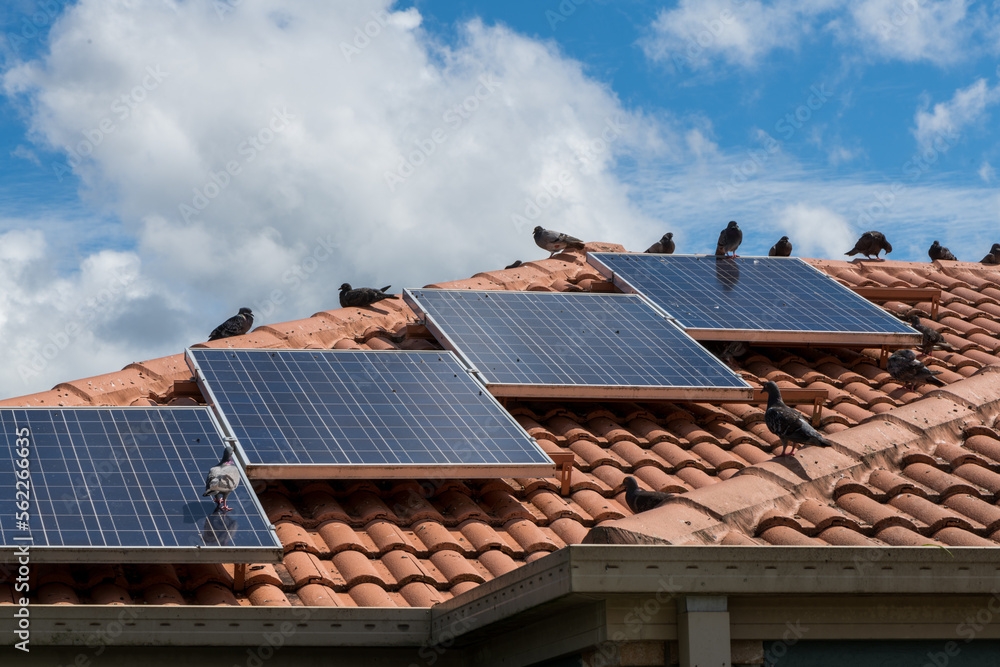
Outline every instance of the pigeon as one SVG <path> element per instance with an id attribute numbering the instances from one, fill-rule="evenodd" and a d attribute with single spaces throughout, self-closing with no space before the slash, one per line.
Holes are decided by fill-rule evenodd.
<path id="1" fill-rule="evenodd" d="M 566 234 L 544 229 L 540 226 L 536 226 L 533 231 L 533 237 L 536 244 L 541 248 L 550 252 L 550 258 L 557 253 L 569 248 L 581 250 L 584 250 L 584 244 L 581 240 Z"/>
<path id="2" fill-rule="evenodd" d="M 515 260 L 514 262 L 506 266 L 505 269 L 511 269 L 519 267 L 523 264 L 521 260 Z"/>
<path id="3" fill-rule="evenodd" d="M 927 326 L 921 324 L 919 316 L 913 313 L 910 318 L 910 323 L 922 336 L 922 341 L 921 348 L 924 356 L 929 355 L 934 347 L 938 347 L 946 349 L 953 349 L 951 345 L 945 342 L 943 336 L 937 331 Z"/>
<path id="4" fill-rule="evenodd" d="M 343 308 L 352 307 L 365 307 L 386 299 L 398 299 L 399 297 L 385 293 L 392 285 L 388 285 L 378 290 L 372 288 L 364 287 L 353 289 L 349 283 L 343 283 L 340 288 L 340 303 Z"/>
<path id="5" fill-rule="evenodd" d="M 913 350 L 901 349 L 893 353 L 889 358 L 887 364 L 887 370 L 894 379 L 901 382 L 906 388 L 915 389 L 918 384 L 930 383 L 939 386 L 944 386 L 943 382 L 936 377 L 941 371 L 930 369 L 917 359 Z"/>
<path id="6" fill-rule="evenodd" d="M 227 496 L 238 486 L 240 480 L 239 471 L 233 459 L 233 450 L 232 446 L 227 446 L 219 463 L 210 469 L 206 481 L 206 489 L 203 497 L 212 495 L 220 510 L 228 512 L 231 508 L 226 503 Z"/>
<path id="7" fill-rule="evenodd" d="M 980 262 L 985 265 L 995 265 L 1000 264 L 1000 243 L 995 243 L 988 254 Z"/>
<path id="8" fill-rule="evenodd" d="M 662 254 L 672 254 L 675 249 L 675 243 L 673 240 L 673 232 L 668 232 L 663 235 L 660 240 L 651 245 L 645 252 L 647 253 Z"/>
<path id="9" fill-rule="evenodd" d="M 736 359 L 744 355 L 748 350 L 748 344 L 743 341 L 734 341 L 724 344 L 719 344 L 720 348 L 717 357 L 731 367 L 736 367 Z"/>
<path id="10" fill-rule="evenodd" d="M 720 233 L 715 256 L 725 256 L 729 252 L 733 252 L 732 257 L 737 258 L 736 251 L 741 243 L 743 236 L 741 231 L 736 221 L 729 221 L 727 228 Z"/>
<path id="11" fill-rule="evenodd" d="M 244 307 L 239 309 L 238 314 L 228 319 L 212 331 L 208 339 L 210 341 L 246 334 L 252 328 L 253 322 L 253 314 L 250 308 Z"/>
<path id="12" fill-rule="evenodd" d="M 778 386 L 772 381 L 768 381 L 763 384 L 763 389 L 768 393 L 768 402 L 765 414 L 765 423 L 768 429 L 779 438 L 782 446 L 778 456 L 784 456 L 787 447 L 791 446 L 791 455 L 794 456 L 796 449 L 803 445 L 826 446 L 832 446 L 832 442 L 828 440 L 815 429 L 810 424 L 803 414 L 789 407 L 783 402 Z"/>
<path id="13" fill-rule="evenodd" d="M 879 253 L 884 249 L 887 255 L 892 252 L 892 246 L 881 232 L 875 231 L 866 231 L 859 239 L 853 248 L 844 255 L 852 256 L 859 253 L 870 259 L 872 254 L 879 260 Z"/>
<path id="14" fill-rule="evenodd" d="M 943 260 L 956 261 L 957 259 L 949 249 L 940 245 L 939 241 L 935 240 L 928 250 L 929 257 L 932 261 L 939 260 Z"/>
<path id="15" fill-rule="evenodd" d="M 624 482 L 626 495 L 626 502 L 631 511 L 636 514 L 653 509 L 669 498 L 673 497 L 673 494 L 658 492 L 648 491 L 640 489 L 634 477 L 626 477 Z"/>
<path id="16" fill-rule="evenodd" d="M 790 257 L 793 247 L 787 236 L 782 236 L 769 251 L 769 256 L 786 257 Z"/>

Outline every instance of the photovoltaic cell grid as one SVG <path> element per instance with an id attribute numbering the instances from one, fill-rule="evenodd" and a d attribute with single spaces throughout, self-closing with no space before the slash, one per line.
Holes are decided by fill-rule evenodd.
<path id="1" fill-rule="evenodd" d="M 596 387 L 683 388 L 687 390 L 731 390 L 731 397 L 740 396 L 749 388 L 743 380 L 637 295 L 610 294 L 452 290 L 408 290 L 404 293 L 411 306 L 427 315 L 429 326 L 438 331 L 442 344 L 460 353 L 481 375 L 488 386 L 501 385 Z M 607 388 L 593 395 L 609 397 Z M 532 389 L 525 389 L 522 395 L 529 395 Z"/>
<path id="2" fill-rule="evenodd" d="M 758 332 L 825 333 L 828 340 L 842 342 L 911 342 L 916 334 L 909 326 L 798 258 L 761 257 L 719 258 L 712 256 L 687 256 L 628 253 L 591 253 L 587 260 L 625 291 L 643 294 L 673 317 L 696 338 L 726 338 L 722 336 L 701 336 L 706 331 L 748 330 Z M 805 340 L 801 335 L 784 337 L 779 334 L 763 339 L 779 341 Z"/>
<path id="3" fill-rule="evenodd" d="M 450 352 L 406 351 L 188 349 L 189 362 L 206 389 L 222 420 L 243 450 L 251 477 L 312 477 L 323 476 L 385 478 L 404 476 L 443 477 L 486 477 L 549 474 L 555 466 L 535 442 L 469 374 Z"/>
<path id="4" fill-rule="evenodd" d="M 5 493 L 0 498 L 0 555 L 9 559 L 19 545 L 28 545 L 32 562 L 246 562 L 279 561 L 282 547 L 246 480 L 227 498 L 231 513 L 218 513 L 212 498 L 202 498 L 208 469 L 219 462 L 225 443 L 207 408 L 8 408 L 0 409 L 3 449 L 0 457 L 7 457 Z M 27 481 L 16 476 L 21 458 L 28 460 Z M 26 490 L 29 498 L 26 510 L 23 504 Z"/>

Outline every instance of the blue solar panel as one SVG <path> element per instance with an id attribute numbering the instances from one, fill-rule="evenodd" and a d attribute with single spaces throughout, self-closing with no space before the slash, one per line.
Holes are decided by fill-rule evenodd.
<path id="1" fill-rule="evenodd" d="M 188 349 L 188 359 L 224 424 L 242 447 L 251 477 L 473 477 L 550 474 L 554 464 L 503 408 L 475 381 L 450 352 L 429 351 L 279 350 L 196 349 Z"/>
<path id="2" fill-rule="evenodd" d="M 591 253 L 587 260 L 623 290 L 643 294 L 672 316 L 695 338 L 735 340 L 734 331 L 762 333 L 756 339 L 778 342 L 911 343 L 919 336 L 907 325 L 799 258 L 765 257 L 717 258 L 713 256 L 689 256 L 630 253 Z"/>
<path id="3" fill-rule="evenodd" d="M 447 290 L 406 290 L 405 295 L 412 307 L 426 314 L 428 325 L 445 346 L 461 354 L 493 391 L 509 395 L 591 396 L 596 397 L 733 398 L 748 395 L 749 388 L 743 380 L 638 296 L 613 294 Z"/>
<path id="4" fill-rule="evenodd" d="M 2 455 L 6 460 L 7 491 L 0 499 L 0 554 L 8 556 L 20 545 L 28 545 L 32 562 L 240 562 L 277 561 L 282 555 L 282 547 L 246 479 L 227 499 L 232 510 L 222 517 L 211 498 L 202 498 L 208 470 L 219 462 L 225 444 L 208 408 L 157 408 L 0 408 Z M 30 499 L 24 505 L 25 489 Z"/>

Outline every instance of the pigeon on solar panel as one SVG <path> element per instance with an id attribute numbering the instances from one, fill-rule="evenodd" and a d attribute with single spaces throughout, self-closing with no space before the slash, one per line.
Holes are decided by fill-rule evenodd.
<path id="1" fill-rule="evenodd" d="M 647 253 L 662 254 L 672 254 L 675 249 L 675 243 L 673 240 L 673 232 L 668 232 L 663 235 L 660 240 L 651 245 L 645 252 Z"/>
<path id="2" fill-rule="evenodd" d="M 768 402 L 765 414 L 765 424 L 772 433 L 779 437 L 782 447 L 778 456 L 784 456 L 786 448 L 791 447 L 791 456 L 795 454 L 796 449 L 802 445 L 829 446 L 833 444 L 817 431 L 800 412 L 789 407 L 783 402 L 779 388 L 773 381 L 768 381 L 763 384 L 763 389 L 768 393 Z"/>
<path id="3" fill-rule="evenodd" d="M 947 247 L 941 246 L 938 240 L 935 240 L 928 250 L 929 257 L 932 261 L 937 260 L 943 260 L 956 261 L 956 258 Z"/>
<path id="4" fill-rule="evenodd" d="M 884 249 L 887 255 L 892 252 L 892 246 L 881 232 L 875 231 L 866 231 L 859 239 L 851 250 L 845 253 L 845 255 L 852 256 L 859 253 L 870 259 L 872 254 L 879 260 L 879 253 Z"/>
<path id="5" fill-rule="evenodd" d="M 251 330 L 253 323 L 253 314 L 250 308 L 244 307 L 239 309 L 238 314 L 228 319 L 213 330 L 207 340 L 211 341 L 245 334 Z"/>
<path id="6" fill-rule="evenodd" d="M 790 257 L 793 247 L 787 236 L 782 236 L 769 251 L 769 256 Z"/>
<path id="7" fill-rule="evenodd" d="M 536 226 L 533 231 L 533 237 L 536 244 L 541 248 L 550 252 L 550 258 L 558 252 L 571 248 L 573 249 L 584 250 L 584 244 L 581 240 L 566 234 L 544 229 L 540 226 Z"/>
<path id="8" fill-rule="evenodd" d="M 988 254 L 980 262 L 985 265 L 995 265 L 1000 264 L 1000 243 L 995 243 Z"/>
<path id="9" fill-rule="evenodd" d="M 887 369 L 891 376 L 902 383 L 908 388 L 913 389 L 922 384 L 929 383 L 939 386 L 944 386 L 943 382 L 936 377 L 941 371 L 930 369 L 917 359 L 914 351 L 909 349 L 902 349 L 895 352 L 888 358 Z"/>
<path id="10" fill-rule="evenodd" d="M 352 289 L 351 284 L 345 283 L 340 286 L 340 303 L 342 307 L 365 307 L 386 299 L 398 299 L 399 297 L 385 293 L 392 285 L 388 285 L 378 290 L 372 288 L 364 287 Z"/>
<path id="11" fill-rule="evenodd" d="M 727 253 L 732 252 L 732 257 L 737 258 L 736 251 L 741 243 L 743 238 L 742 232 L 739 227 L 736 221 L 730 221 L 725 229 L 720 233 L 715 254 L 717 256 L 727 256 Z"/>
<path id="12" fill-rule="evenodd" d="M 915 329 L 921 333 L 922 337 L 921 349 L 924 356 L 929 355 L 934 347 L 950 350 L 954 349 L 951 345 L 947 343 L 939 332 L 927 326 L 922 324 L 918 315 L 914 314 L 910 318 L 910 323 Z"/>
<path id="13" fill-rule="evenodd" d="M 631 511 L 636 514 L 653 509 L 658 506 L 666 500 L 674 496 L 672 494 L 642 490 L 639 486 L 635 478 L 630 476 L 625 478 L 625 496 L 626 502 Z"/>
<path id="14" fill-rule="evenodd" d="M 227 446 L 219 463 L 210 469 L 206 481 L 206 489 L 202 497 L 213 495 L 216 503 L 222 511 L 230 511 L 231 508 L 227 505 L 226 500 L 228 496 L 240 484 L 239 471 L 233 458 L 233 450 L 232 446 Z"/>
<path id="15" fill-rule="evenodd" d="M 506 266 L 505 269 L 510 269 L 520 267 L 522 264 L 521 260 L 515 260 L 514 262 Z"/>

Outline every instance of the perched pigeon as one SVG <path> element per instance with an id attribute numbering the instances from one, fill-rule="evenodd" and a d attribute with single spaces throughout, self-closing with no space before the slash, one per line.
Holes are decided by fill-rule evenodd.
<path id="1" fill-rule="evenodd" d="M 892 252 L 892 246 L 881 232 L 875 231 L 868 231 L 863 234 L 852 249 L 844 255 L 852 256 L 859 253 L 870 259 L 872 254 L 879 259 L 879 253 L 884 249 L 887 255 Z"/>
<path id="2" fill-rule="evenodd" d="M 342 307 L 365 307 L 386 299 L 398 299 L 399 297 L 385 293 L 392 285 L 388 285 L 378 290 L 372 288 L 364 287 L 353 289 L 349 283 L 343 283 L 340 288 L 340 303 Z"/>
<path id="3" fill-rule="evenodd" d="M 957 258 L 953 255 L 949 249 L 940 245 L 939 241 L 935 240 L 928 250 L 929 257 L 932 261 L 937 260 L 943 260 L 956 261 Z"/>
<path id="4" fill-rule="evenodd" d="M 675 243 L 673 240 L 673 232 L 668 232 L 663 235 L 660 240 L 651 245 L 645 252 L 647 253 L 664 254 L 672 254 L 675 249 Z"/>
<path id="5" fill-rule="evenodd" d="M 540 226 L 536 226 L 533 231 L 533 237 L 536 244 L 541 248 L 550 252 L 550 258 L 556 253 L 570 248 L 580 250 L 584 250 L 584 244 L 581 240 L 566 234 L 544 229 Z"/>
<path id="6" fill-rule="evenodd" d="M 731 367 L 736 367 L 736 359 L 744 355 L 748 350 L 748 344 L 743 341 L 733 341 L 725 344 L 719 343 L 719 350 L 716 356 L 721 360 Z"/>
<path id="7" fill-rule="evenodd" d="M 515 260 L 514 262 L 506 266 L 505 269 L 511 269 L 519 267 L 523 264 L 521 260 Z"/>
<path id="8" fill-rule="evenodd" d="M 232 446 L 227 446 L 219 464 L 210 468 L 206 481 L 206 490 L 202 497 L 213 495 L 216 503 L 222 511 L 230 511 L 231 508 L 227 505 L 226 500 L 228 496 L 238 485 L 240 480 L 239 471 L 233 459 L 233 450 Z"/>
<path id="9" fill-rule="evenodd" d="M 907 349 L 901 349 L 893 353 L 889 358 L 887 364 L 887 369 L 891 376 L 908 388 L 915 389 L 918 384 L 930 383 L 939 386 L 944 386 L 943 382 L 936 377 L 941 371 L 930 369 L 917 359 L 914 351 Z"/>
<path id="10" fill-rule="evenodd" d="M 250 308 L 244 307 L 239 310 L 237 315 L 230 318 L 213 330 L 208 339 L 210 341 L 245 334 L 251 330 L 253 323 L 253 314 Z"/>
<path id="11" fill-rule="evenodd" d="M 929 327 L 922 324 L 918 315 L 914 314 L 910 318 L 910 323 L 922 336 L 922 342 L 921 347 L 923 355 L 928 355 L 936 347 L 947 349 L 953 349 L 952 346 L 946 343 L 942 335 L 937 331 Z"/>
<path id="12" fill-rule="evenodd" d="M 832 446 L 832 443 L 819 433 L 800 412 L 789 407 L 783 402 L 778 386 L 772 381 L 768 381 L 763 384 L 763 389 L 768 393 L 768 402 L 765 414 L 765 423 L 768 429 L 780 439 L 781 445 L 781 451 L 777 456 L 784 456 L 786 448 L 790 446 L 793 457 L 796 449 L 803 445 L 826 446 Z"/>
<path id="13" fill-rule="evenodd" d="M 982 264 L 987 265 L 995 265 L 1000 264 L 1000 243 L 994 243 L 989 253 L 981 261 Z"/>
<path id="14" fill-rule="evenodd" d="M 624 482 L 626 493 L 626 502 L 629 508 L 636 514 L 652 509 L 660 505 L 664 501 L 672 497 L 673 494 L 659 492 L 647 491 L 639 488 L 638 484 L 634 477 L 626 477 Z"/>
<path id="15" fill-rule="evenodd" d="M 732 252 L 732 257 L 737 257 L 736 252 L 743 239 L 742 233 L 736 221 L 730 221 L 726 229 L 721 232 L 719 236 L 716 252 L 716 256 L 725 256 L 727 253 Z"/>
<path id="16" fill-rule="evenodd" d="M 782 236 L 769 251 L 769 256 L 787 257 L 791 255 L 793 247 L 787 236 Z"/>

